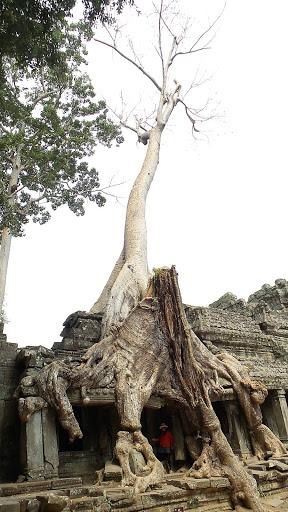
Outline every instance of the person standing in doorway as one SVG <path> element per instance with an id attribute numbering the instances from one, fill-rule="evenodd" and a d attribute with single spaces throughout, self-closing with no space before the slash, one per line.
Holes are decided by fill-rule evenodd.
<path id="1" fill-rule="evenodd" d="M 153 438 L 152 441 L 159 442 L 159 446 L 157 451 L 157 455 L 158 459 L 162 462 L 167 459 L 167 461 L 169 473 L 172 473 L 171 460 L 171 453 L 174 446 L 173 438 L 171 433 L 168 427 L 165 423 L 162 423 L 159 428 L 160 428 L 161 432 L 160 437 L 156 438 Z"/>

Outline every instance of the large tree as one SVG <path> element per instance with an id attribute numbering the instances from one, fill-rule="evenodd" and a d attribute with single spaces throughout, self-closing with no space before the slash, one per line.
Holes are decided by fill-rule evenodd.
<path id="1" fill-rule="evenodd" d="M 101 206 L 106 202 L 99 190 L 99 178 L 96 169 L 90 167 L 85 159 L 93 154 L 98 142 L 109 147 L 114 140 L 118 145 L 123 140 L 118 126 L 108 118 L 105 101 L 95 101 L 95 92 L 89 77 L 83 68 L 85 64 L 85 49 L 81 42 L 85 26 L 64 24 L 58 38 L 65 67 L 44 65 L 34 68 L 27 66 L 20 70 L 14 58 L 5 58 L 3 64 L 5 78 L 0 88 L 0 149 L 1 165 L 0 188 L 0 233 L 1 239 L 0 262 L 0 313 L 2 310 L 8 262 L 12 237 L 22 235 L 24 225 L 31 219 L 42 224 L 49 220 L 51 209 L 55 210 L 61 205 L 65 204 L 77 215 L 84 215 L 84 201 L 88 199 Z"/>
<path id="2" fill-rule="evenodd" d="M 178 410 L 187 439 L 187 447 L 194 462 L 187 475 L 199 478 L 220 475 L 227 475 L 231 481 L 232 497 L 235 504 L 243 504 L 257 512 L 263 512 L 255 481 L 246 471 L 232 451 L 211 404 L 212 394 L 221 396 L 220 376 L 231 383 L 246 417 L 255 454 L 259 457 L 286 453 L 284 446 L 262 422 L 260 406 L 268 392 L 259 382 L 251 381 L 247 372 L 237 360 L 225 353 L 213 355 L 191 330 L 185 316 L 175 268 L 156 269 L 153 277 L 148 271 L 145 213 L 147 195 L 158 165 L 162 135 L 176 106 L 182 105 L 194 130 L 198 112 L 186 104 L 181 94 L 181 85 L 176 80 L 169 82 L 171 67 L 180 55 L 188 56 L 207 47 L 211 25 L 188 45 L 183 32 L 177 35 L 173 27 L 176 12 L 171 8 L 180 2 L 169 2 L 167 9 L 160 0 L 155 7 L 158 31 L 158 54 L 161 66 L 161 80 L 155 79 L 134 55 L 127 56 L 115 43 L 115 39 L 97 42 L 111 48 L 138 69 L 157 90 L 158 104 L 151 122 L 136 119 L 136 125 L 129 127 L 136 132 L 139 141 L 147 146 L 144 162 L 130 194 L 127 210 L 123 249 L 104 289 L 91 311 L 102 315 L 102 340 L 87 351 L 80 366 L 73 368 L 64 363 L 52 362 L 34 377 L 22 382 L 22 386 L 36 384 L 39 397 L 19 398 L 20 416 L 25 422 L 33 412 L 49 405 L 56 408 L 61 425 L 68 430 L 71 442 L 82 434 L 66 393 L 68 389 L 80 388 L 85 402 L 90 400 L 86 388 L 114 387 L 121 427 L 114 450 L 123 470 L 123 485 L 134 485 L 136 492 L 142 492 L 163 477 L 163 467 L 154 455 L 148 441 L 141 433 L 141 411 L 152 394 L 165 398 Z M 129 463 L 129 454 L 133 448 L 143 453 L 150 471 L 148 476 L 139 477 L 132 472 Z M 195 452 L 189 444 L 189 436 L 198 431 L 202 433 L 201 455 L 195 459 Z M 163 45 L 164 36 L 170 40 L 170 46 L 166 55 Z M 122 124 L 128 126 L 127 118 L 121 114 Z"/>

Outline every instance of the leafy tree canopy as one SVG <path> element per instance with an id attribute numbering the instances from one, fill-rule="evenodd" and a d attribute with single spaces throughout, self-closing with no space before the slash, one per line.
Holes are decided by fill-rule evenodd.
<path id="1" fill-rule="evenodd" d="M 48 205 L 54 210 L 64 203 L 77 215 L 84 215 L 84 199 L 94 201 L 101 207 L 106 200 L 99 192 L 99 183 L 97 170 L 89 168 L 85 158 L 93 154 L 97 142 L 109 147 L 114 140 L 118 144 L 123 141 L 120 130 L 107 116 L 107 109 L 104 101 L 95 102 L 95 93 L 88 75 L 82 71 L 85 61 L 85 50 L 81 42 L 84 28 L 84 23 L 70 26 L 66 23 L 57 34 L 59 47 L 65 59 L 65 67 L 44 65 L 36 67 L 19 68 L 15 59 L 6 57 L 3 61 L 3 69 L 6 78 L 0 88 L 0 152 L 2 169 L 0 175 L 0 230 L 7 226 L 14 237 L 23 233 L 23 226 L 31 217 L 34 222 L 45 223 L 50 217 Z"/>
<path id="2" fill-rule="evenodd" d="M 59 60 L 59 41 L 57 37 L 57 30 L 61 29 L 66 18 L 71 16 L 71 12 L 76 3 L 76 0 L 4 0 L 4 2 L 0 2 L 0 60 L 5 56 L 14 57 L 19 65 L 23 65 L 34 62 L 33 64 L 45 61 L 55 65 Z M 126 4 L 133 4 L 135 0 L 82 0 L 84 11 L 84 19 L 92 25 L 99 20 L 101 22 L 114 22 L 114 14 L 120 14 Z"/>

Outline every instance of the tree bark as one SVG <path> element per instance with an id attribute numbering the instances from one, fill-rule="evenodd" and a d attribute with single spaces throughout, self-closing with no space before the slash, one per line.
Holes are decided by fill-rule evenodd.
<path id="1" fill-rule="evenodd" d="M 8 227 L 4 227 L 2 231 L 1 241 L 0 260 L 0 315 L 3 310 L 4 301 L 5 295 L 6 282 L 8 266 L 11 244 L 12 236 Z"/>
<path id="2" fill-rule="evenodd" d="M 146 202 L 147 195 L 154 177 L 159 162 L 160 144 L 164 125 L 158 123 L 150 132 L 149 143 L 143 165 L 130 193 L 127 207 L 124 240 L 124 248 L 116 264 L 104 289 L 96 303 L 91 307 L 91 312 L 104 314 L 102 325 L 102 336 L 108 333 L 110 326 L 124 320 L 133 308 L 144 296 L 149 280 L 149 272 L 147 262 L 147 234 L 145 214 Z"/>
<path id="3" fill-rule="evenodd" d="M 3 306 L 4 302 L 6 285 L 8 266 L 10 254 L 12 235 L 11 231 L 7 225 L 2 228 L 1 244 L 0 257 L 0 315 L 3 310 Z M 14 157 L 12 164 L 12 169 L 8 189 L 8 196 L 9 194 L 8 203 L 11 206 L 13 206 L 15 202 L 15 193 L 11 192 L 15 186 L 17 187 L 20 172 L 21 168 L 21 162 L 19 154 L 21 150 L 21 145 L 19 145 L 17 154 Z"/>

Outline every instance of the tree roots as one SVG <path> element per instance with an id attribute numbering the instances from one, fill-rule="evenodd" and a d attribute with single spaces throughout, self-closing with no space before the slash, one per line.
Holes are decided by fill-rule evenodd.
<path id="1" fill-rule="evenodd" d="M 255 453 L 260 457 L 273 453 L 277 455 L 285 453 L 285 447 L 263 423 L 259 404 L 263 402 L 267 392 L 260 383 L 251 381 L 247 372 L 236 359 L 225 353 L 215 356 L 201 342 L 190 329 L 185 316 L 178 284 L 175 267 L 159 271 L 152 281 L 146 297 L 135 307 L 122 323 L 111 327 L 106 337 L 87 351 L 82 364 L 76 368 L 70 368 L 63 363 L 55 362 L 42 369 L 35 377 L 39 398 L 19 399 L 19 410 L 22 420 L 28 419 L 31 413 L 48 404 L 57 410 L 60 423 L 68 430 L 71 442 L 82 435 L 66 393 L 69 388 L 81 388 L 84 402 L 89 400 L 86 392 L 88 388 L 114 387 L 121 426 L 115 449 L 115 453 L 123 470 L 123 485 L 134 486 L 136 492 L 144 492 L 148 486 L 162 479 L 164 472 L 162 464 L 157 460 L 147 440 L 141 433 L 141 413 L 149 397 L 154 394 L 173 402 L 182 416 L 186 418 L 186 432 L 187 438 L 195 431 L 201 432 L 203 441 L 202 452 L 187 474 L 197 478 L 219 475 L 227 475 L 232 483 L 234 503 L 244 504 L 257 512 L 262 511 L 254 479 L 247 473 L 230 447 L 211 404 L 210 393 L 215 390 L 219 391 L 219 376 L 230 381 L 246 417 Z M 133 449 L 143 454 L 149 474 L 145 476 L 137 476 L 130 470 L 129 457 Z"/>
<path id="2" fill-rule="evenodd" d="M 118 434 L 117 440 L 114 452 L 119 461 L 123 471 L 123 476 L 122 485 L 133 485 L 136 493 L 143 493 L 149 486 L 161 481 L 164 475 L 164 468 L 160 461 L 156 458 L 148 441 L 139 430 L 131 433 L 126 431 L 120 431 Z M 131 470 L 129 460 L 129 458 L 134 448 L 137 452 L 142 453 L 146 461 L 146 466 L 142 467 L 142 471 L 149 470 L 149 474 L 143 477 L 134 475 Z"/>

